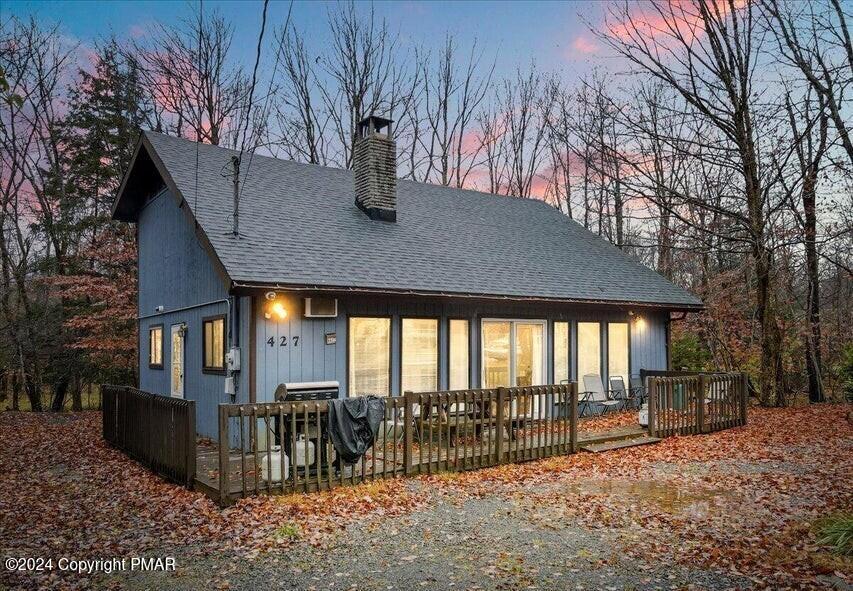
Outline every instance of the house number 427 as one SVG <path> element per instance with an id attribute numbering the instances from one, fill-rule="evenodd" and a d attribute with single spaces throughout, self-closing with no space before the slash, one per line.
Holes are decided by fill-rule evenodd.
<path id="1" fill-rule="evenodd" d="M 299 336 L 292 336 L 290 339 L 290 343 L 287 336 L 281 336 L 279 339 L 279 346 L 284 347 L 288 346 L 288 343 L 294 347 L 298 347 Z M 276 342 L 275 337 L 271 337 L 267 340 L 267 344 L 271 347 L 274 347 Z"/>

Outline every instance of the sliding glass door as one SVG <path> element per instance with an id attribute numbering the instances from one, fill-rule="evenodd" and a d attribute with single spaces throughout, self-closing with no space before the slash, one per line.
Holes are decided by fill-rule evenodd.
<path id="1" fill-rule="evenodd" d="M 545 384 L 545 321 L 535 320 L 482 320 L 482 383 L 484 388 L 540 385 Z"/>
<path id="2" fill-rule="evenodd" d="M 482 384 L 484 388 L 507 387 L 511 385 L 511 343 L 512 323 L 504 321 L 483 321 L 482 326 Z"/>

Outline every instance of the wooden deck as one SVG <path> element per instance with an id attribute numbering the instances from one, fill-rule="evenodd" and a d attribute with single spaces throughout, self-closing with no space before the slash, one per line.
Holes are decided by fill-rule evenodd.
<path id="1" fill-rule="evenodd" d="M 430 455 L 425 444 L 423 450 L 418 449 L 413 458 L 417 473 L 430 473 L 448 469 L 453 470 L 460 469 L 467 470 L 488 467 L 497 463 L 485 463 L 477 447 L 469 445 L 452 447 L 439 457 L 441 448 L 437 446 Z M 343 478 L 337 473 L 327 480 L 344 484 L 359 482 L 366 479 L 392 477 L 404 474 L 403 454 L 399 446 L 395 455 L 393 448 L 387 448 L 376 453 L 368 453 L 364 461 L 355 465 Z M 245 489 L 254 494 L 289 492 L 282 491 L 280 483 L 274 483 L 270 489 L 254 467 L 254 456 L 250 454 L 243 456 L 237 451 L 232 451 L 229 456 L 229 498 L 239 498 Z M 216 500 L 220 500 L 219 481 L 219 451 L 216 445 L 200 445 L 198 449 L 195 488 Z M 637 439 L 647 435 L 647 430 L 636 424 L 600 432 L 578 432 L 578 448 L 609 444 Z M 514 439 L 504 438 L 503 453 L 512 461 L 537 460 L 540 448 L 536 446 L 542 434 L 534 433 L 524 439 Z M 556 438 L 551 442 L 555 446 L 568 443 L 567 434 Z M 321 482 L 312 489 L 322 488 Z M 309 485 L 314 478 L 309 475 Z M 327 478 L 325 473 L 320 480 Z M 244 473 L 244 456 L 246 464 Z"/>

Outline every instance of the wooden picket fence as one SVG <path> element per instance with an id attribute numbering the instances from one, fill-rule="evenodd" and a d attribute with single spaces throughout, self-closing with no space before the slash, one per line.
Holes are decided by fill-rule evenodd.
<path id="1" fill-rule="evenodd" d="M 169 480 L 190 487 L 194 484 L 196 473 L 196 418 L 194 401 L 161 396 L 122 386 L 103 385 L 101 389 L 102 397 L 103 438 L 110 444 Z"/>
<path id="2" fill-rule="evenodd" d="M 219 405 L 218 446 L 196 446 L 195 402 L 151 394 L 127 387 L 103 386 L 103 434 L 106 441 L 170 480 L 205 491 L 223 506 L 249 495 L 306 492 L 401 476 L 476 469 L 578 452 L 578 386 L 574 384 L 415 393 L 385 399 L 385 413 L 373 445 L 354 466 L 339 463 L 328 432 L 329 401 L 300 401 Z M 746 424 L 748 388 L 746 373 L 715 373 L 670 376 L 653 375 L 647 376 L 649 435 L 656 437 L 707 433 Z"/>
<path id="3" fill-rule="evenodd" d="M 648 377 L 648 398 L 649 432 L 651 436 L 662 437 L 707 433 L 747 424 L 748 379 L 746 373 L 713 373 L 664 377 L 654 376 Z"/>
<path id="4" fill-rule="evenodd" d="M 404 396 L 386 398 L 385 414 L 372 448 L 353 466 L 337 463 L 327 428 L 328 401 L 225 404 L 219 406 L 218 492 L 220 504 L 224 506 L 236 498 L 257 494 L 277 494 L 328 489 L 337 486 L 400 476 L 447 471 L 460 471 L 543 458 L 577 451 L 577 384 L 418 393 L 406 392 Z"/>

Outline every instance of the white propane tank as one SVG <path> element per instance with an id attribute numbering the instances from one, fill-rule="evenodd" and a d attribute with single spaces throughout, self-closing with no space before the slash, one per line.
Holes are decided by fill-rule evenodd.
<path id="1" fill-rule="evenodd" d="M 260 464 L 262 479 L 268 482 L 282 482 L 281 469 L 282 455 L 284 455 L 284 480 L 287 480 L 289 476 L 289 459 L 287 455 L 282 453 L 280 446 L 272 446 L 269 454 L 265 454 L 260 457 Z M 270 469 L 270 462 L 271 464 L 271 472 Z"/>
<path id="2" fill-rule="evenodd" d="M 313 465 L 315 460 L 315 446 L 313 442 L 305 439 L 303 435 L 300 435 L 296 442 L 295 457 L 295 463 L 297 467 L 305 467 L 306 455 L 306 446 L 307 444 L 308 462 L 308 466 Z"/>
<path id="3" fill-rule="evenodd" d="M 640 426 L 644 427 L 648 427 L 648 407 L 647 403 L 644 403 L 639 411 L 638 415 L 638 419 Z"/>

